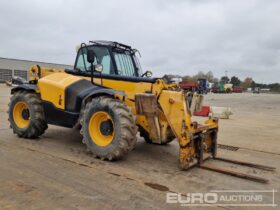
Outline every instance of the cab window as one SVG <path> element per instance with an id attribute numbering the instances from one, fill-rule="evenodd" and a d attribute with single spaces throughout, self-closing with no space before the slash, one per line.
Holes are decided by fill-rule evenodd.
<path id="1" fill-rule="evenodd" d="M 93 65 L 99 64 L 103 65 L 103 69 L 102 73 L 107 74 L 115 74 L 111 58 L 109 52 L 109 50 L 105 47 L 94 46 L 89 48 L 94 51 L 96 57 L 94 62 Z M 81 48 L 79 51 L 76 65 L 76 69 L 78 69 L 81 71 L 90 71 L 90 66 L 92 65 L 88 62 L 87 61 L 87 49 L 85 48 Z"/>
<path id="2" fill-rule="evenodd" d="M 117 69 L 119 75 L 128 76 L 137 76 L 136 73 L 135 68 L 133 63 L 131 54 L 127 51 L 122 51 L 116 52 L 118 51 L 114 52 L 113 51 L 114 58 L 116 63 Z"/>
<path id="3" fill-rule="evenodd" d="M 87 62 L 87 51 L 86 49 L 82 49 L 80 50 L 79 51 L 76 65 L 76 69 L 83 71 L 90 70 L 90 66 L 91 64 Z"/>

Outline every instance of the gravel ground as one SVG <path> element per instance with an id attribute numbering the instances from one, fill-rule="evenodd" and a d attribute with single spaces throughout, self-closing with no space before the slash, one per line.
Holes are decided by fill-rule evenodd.
<path id="1" fill-rule="evenodd" d="M 227 106 L 232 108 L 234 114 L 227 120 L 220 120 L 218 140 L 220 144 L 238 147 L 238 151 L 231 151 L 223 149 L 218 150 L 219 155 L 238 160 L 244 160 L 277 167 L 276 172 L 269 172 L 230 164 L 217 161 L 209 160 L 210 164 L 267 178 L 271 181 L 267 184 L 262 184 L 196 168 L 186 171 L 181 171 L 178 167 L 178 146 L 176 140 L 166 146 L 148 145 L 140 137 L 135 149 L 121 161 L 109 162 L 96 159 L 87 154 L 78 132 L 74 130 L 51 126 L 39 140 L 23 140 L 16 137 L 9 128 L 6 114 L 10 88 L 0 84 L 0 203 L 1 209 L 136 209 L 190 209 L 177 203 L 171 204 L 166 203 L 166 192 L 177 192 L 183 194 L 198 192 L 208 192 L 212 190 L 279 190 L 275 197 L 275 203 L 280 204 L 279 192 L 280 186 L 280 138 L 280 95 L 242 93 L 244 94 L 208 94 L 205 98 L 205 104 L 219 106 Z M 217 206 L 211 209 L 255 209 L 255 207 L 229 207 Z M 271 194 L 267 193 L 263 198 L 267 203 L 271 202 Z M 203 207 L 189 207 L 193 209 L 200 209 Z M 196 118 L 200 122 L 206 118 Z M 261 207 L 265 209 L 270 207 Z"/>

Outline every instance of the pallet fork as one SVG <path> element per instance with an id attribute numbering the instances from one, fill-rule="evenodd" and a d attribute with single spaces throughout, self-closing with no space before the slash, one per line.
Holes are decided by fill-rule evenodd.
<path id="1" fill-rule="evenodd" d="M 215 137 L 213 140 L 213 144 L 211 152 L 212 154 L 206 158 L 204 160 L 203 142 L 203 138 L 200 138 L 197 142 L 198 157 L 197 158 L 197 164 L 199 168 L 224 174 L 225 174 L 236 177 L 253 181 L 261 183 L 267 183 L 270 181 L 267 179 L 256 176 L 251 175 L 222 168 L 214 166 L 210 166 L 210 165 L 205 163 L 205 160 L 206 161 L 212 157 L 213 160 L 224 161 L 222 162 L 232 163 L 238 165 L 246 166 L 248 167 L 255 168 L 268 171 L 273 171 L 277 168 L 274 167 L 257 164 L 248 162 L 234 160 L 221 157 L 217 157 L 217 141 Z"/>

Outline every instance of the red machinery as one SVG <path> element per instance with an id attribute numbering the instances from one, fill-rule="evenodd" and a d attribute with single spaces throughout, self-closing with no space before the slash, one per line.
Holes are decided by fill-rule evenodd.
<path id="1" fill-rule="evenodd" d="M 193 113 L 194 116 L 208 117 L 210 112 L 210 107 L 208 106 L 202 106 L 201 110 Z"/>
<path id="2" fill-rule="evenodd" d="M 197 90 L 198 88 L 198 83 L 196 82 L 192 82 L 182 81 L 184 82 L 180 82 L 179 85 L 181 88 L 187 91 L 189 91 L 193 92 Z"/>
<path id="3" fill-rule="evenodd" d="M 242 93 L 243 92 L 243 88 L 241 87 L 233 87 L 233 91 L 231 92 L 236 93 Z"/>

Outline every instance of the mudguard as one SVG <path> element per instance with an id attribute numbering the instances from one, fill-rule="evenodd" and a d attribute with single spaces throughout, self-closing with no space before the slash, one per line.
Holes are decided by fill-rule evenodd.
<path id="1" fill-rule="evenodd" d="M 37 85 L 31 84 L 22 84 L 20 85 L 19 85 L 11 89 L 11 94 L 13 94 L 18 91 L 21 90 L 26 90 L 36 92 L 38 91 L 38 89 Z"/>
<path id="2" fill-rule="evenodd" d="M 94 84 L 87 80 L 80 80 L 72 84 L 65 89 L 65 110 L 73 112 L 80 112 L 81 109 L 85 104 L 88 100 L 90 98 L 102 95 L 108 95 L 113 96 L 117 94 L 118 95 L 125 96 L 124 92 L 118 91 L 111 89 L 110 89 Z"/>

